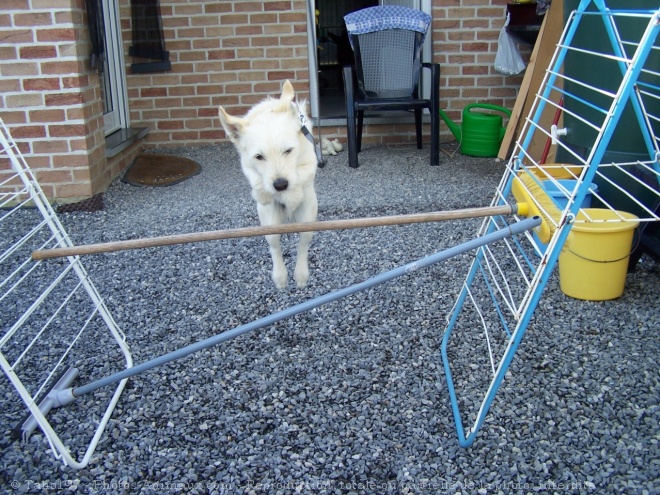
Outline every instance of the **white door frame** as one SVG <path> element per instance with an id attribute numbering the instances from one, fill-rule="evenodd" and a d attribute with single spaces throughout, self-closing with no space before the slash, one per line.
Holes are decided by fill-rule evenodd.
<path id="1" fill-rule="evenodd" d="M 103 0 L 102 4 L 105 28 L 104 32 L 105 42 L 104 70 L 101 76 L 104 116 L 104 130 L 106 136 L 120 129 L 129 127 L 128 101 L 126 85 L 126 79 L 118 4 L 118 0 Z"/>

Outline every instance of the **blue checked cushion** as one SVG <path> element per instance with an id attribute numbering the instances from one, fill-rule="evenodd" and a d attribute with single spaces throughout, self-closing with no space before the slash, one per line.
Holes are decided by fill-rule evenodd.
<path id="1" fill-rule="evenodd" d="M 413 30 L 421 33 L 425 35 L 432 20 L 431 16 L 421 11 L 401 6 L 391 5 L 386 6 L 378 6 L 367 8 L 347 14 L 344 18 L 347 30 L 349 34 L 361 34 L 390 29 L 400 29 Z"/>

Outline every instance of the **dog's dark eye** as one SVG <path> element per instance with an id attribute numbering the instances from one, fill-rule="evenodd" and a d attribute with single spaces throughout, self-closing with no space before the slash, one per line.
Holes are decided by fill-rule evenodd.
<path id="1" fill-rule="evenodd" d="M 259 154 L 257 154 L 256 156 L 255 154 L 255 159 L 260 161 L 264 161 L 265 159 L 263 155 Z"/>
<path id="2" fill-rule="evenodd" d="M 288 155 L 292 152 L 293 148 L 290 148 L 286 149 L 283 153 L 284 156 L 286 156 Z"/>

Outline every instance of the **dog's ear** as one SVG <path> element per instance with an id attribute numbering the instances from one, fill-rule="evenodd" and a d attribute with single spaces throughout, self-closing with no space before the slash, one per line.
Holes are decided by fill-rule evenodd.
<path id="1" fill-rule="evenodd" d="M 283 85 L 282 92 L 280 97 L 278 101 L 279 103 L 274 111 L 283 112 L 289 111 L 292 107 L 291 103 L 292 103 L 295 96 L 295 93 L 292 85 L 289 80 L 286 80 Z"/>
<path id="2" fill-rule="evenodd" d="M 227 136 L 232 142 L 236 143 L 238 140 L 243 129 L 245 123 L 243 119 L 229 115 L 224 109 L 223 107 L 219 107 L 219 115 L 222 126 Z"/>
<path id="3" fill-rule="evenodd" d="M 293 101 L 295 94 L 294 89 L 290 81 L 286 80 L 283 85 L 282 92 L 280 99 L 288 101 L 289 103 Z"/>

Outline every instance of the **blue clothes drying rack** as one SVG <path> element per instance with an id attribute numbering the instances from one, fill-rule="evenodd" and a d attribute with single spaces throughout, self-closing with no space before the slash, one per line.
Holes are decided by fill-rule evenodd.
<path id="1" fill-rule="evenodd" d="M 562 191 L 566 205 L 559 219 L 548 218 L 553 234 L 548 246 L 542 246 L 536 236 L 507 240 L 504 250 L 485 245 L 475 252 L 473 262 L 448 320 L 441 347 L 441 352 L 459 443 L 466 448 L 473 443 L 500 388 L 574 224 L 598 221 L 580 208 L 586 195 L 593 192 L 592 184 L 604 184 L 621 196 L 626 207 L 634 210 L 639 222 L 659 221 L 657 205 L 660 200 L 660 110 L 660 47 L 657 40 L 660 27 L 660 10 L 610 10 L 602 0 L 582 0 L 568 20 L 528 117 L 525 122 L 493 201 L 493 205 L 509 204 L 512 182 L 517 175 L 524 172 L 535 178 L 540 188 L 546 180 Z M 608 148 L 616 132 L 621 132 L 619 123 L 625 110 L 631 106 L 643 140 L 642 156 L 620 162 L 610 161 Z M 615 69 L 602 75 L 599 82 L 616 83 L 613 90 L 578 75 L 567 63 L 567 57 L 583 57 L 590 67 L 604 66 Z M 544 164 L 530 150 L 532 141 L 550 139 L 558 156 L 563 155 L 568 163 Z M 596 50 L 585 48 L 576 42 L 580 34 L 594 35 L 594 23 L 603 33 L 604 43 Z M 617 203 L 610 197 L 595 193 L 601 207 L 615 212 L 613 222 L 631 221 L 617 212 Z M 578 123 L 564 126 L 544 124 L 544 112 L 563 112 L 565 122 Z M 504 219 L 490 216 L 481 225 L 479 235 L 499 229 Z M 468 366 L 459 368 L 450 357 L 455 353 L 470 353 L 473 357 Z M 586 126 L 591 143 L 572 135 L 578 126 Z M 569 191 L 558 178 L 571 179 L 575 185 Z M 621 29 L 624 23 L 634 23 L 634 30 Z M 535 199 L 538 207 L 545 212 L 543 202 Z"/>

